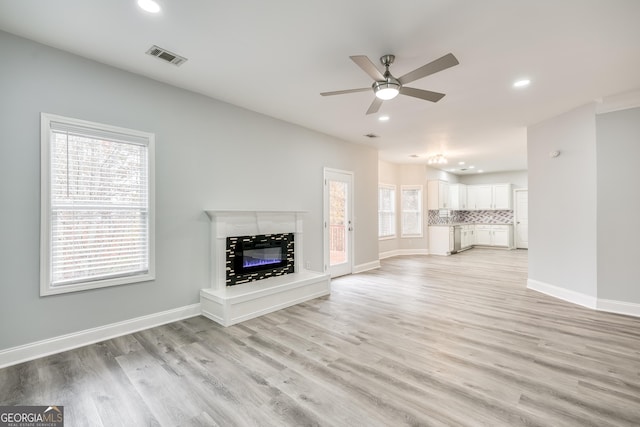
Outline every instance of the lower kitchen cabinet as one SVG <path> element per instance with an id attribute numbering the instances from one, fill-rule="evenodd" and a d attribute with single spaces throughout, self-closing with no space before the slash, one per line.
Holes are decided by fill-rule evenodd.
<path id="1" fill-rule="evenodd" d="M 513 226 L 509 225 L 455 225 L 428 226 L 429 253 L 433 255 L 447 255 L 476 246 L 500 247 L 513 248 Z M 457 249 L 455 245 L 457 233 L 456 228 L 460 228 L 460 247 Z"/>
<path id="2" fill-rule="evenodd" d="M 485 246 L 508 247 L 512 247 L 512 225 L 476 225 L 475 229 L 476 233 L 475 244 Z"/>
<path id="3" fill-rule="evenodd" d="M 475 234 L 475 225 L 466 225 L 461 227 L 461 249 L 465 249 L 470 247 L 476 243 Z"/>
<path id="4" fill-rule="evenodd" d="M 429 253 L 433 255 L 450 255 L 454 249 L 454 226 L 429 226 Z"/>

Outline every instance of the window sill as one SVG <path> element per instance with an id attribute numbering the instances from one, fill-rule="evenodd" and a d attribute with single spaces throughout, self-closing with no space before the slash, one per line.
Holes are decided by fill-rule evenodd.
<path id="1" fill-rule="evenodd" d="M 97 280 L 65 285 L 51 286 L 42 282 L 41 287 L 40 296 L 45 296 L 82 291 L 101 288 L 115 286 L 151 281 L 155 279 L 155 274 L 151 273 L 109 279 Z"/>

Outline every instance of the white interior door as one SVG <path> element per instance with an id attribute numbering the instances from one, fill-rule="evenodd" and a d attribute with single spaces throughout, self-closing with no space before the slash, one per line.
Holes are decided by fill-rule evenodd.
<path id="1" fill-rule="evenodd" d="M 324 203 L 325 207 L 324 220 L 325 254 L 325 270 L 329 270 L 331 277 L 335 277 L 352 273 L 353 261 L 353 176 L 352 172 L 334 170 L 325 168 L 324 175 Z"/>
<path id="2" fill-rule="evenodd" d="M 515 191 L 515 224 L 516 248 L 528 248 L 528 189 L 519 189 Z"/>

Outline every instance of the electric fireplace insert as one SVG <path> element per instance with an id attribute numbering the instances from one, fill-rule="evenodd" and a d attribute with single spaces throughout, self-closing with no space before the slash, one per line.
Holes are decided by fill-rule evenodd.
<path id="1" fill-rule="evenodd" d="M 292 232 L 285 234 L 279 234 L 231 237 L 227 237 L 227 286 L 258 280 L 294 272 L 294 237 Z"/>

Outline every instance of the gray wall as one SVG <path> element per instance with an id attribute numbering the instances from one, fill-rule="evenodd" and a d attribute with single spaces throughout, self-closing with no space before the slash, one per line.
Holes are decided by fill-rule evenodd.
<path id="1" fill-rule="evenodd" d="M 199 290 L 209 284 L 209 221 L 202 209 L 230 209 L 299 210 L 310 211 L 305 220 L 304 253 L 313 270 L 322 270 L 322 188 L 323 166 L 353 171 L 355 176 L 355 265 L 377 261 L 377 151 L 371 148 L 346 142 L 208 98 L 0 32 L 0 51 L 3 55 L 0 71 L 0 127 L 2 134 L 0 145 L 0 236 L 0 350 L 23 344 L 197 303 Z M 157 279 L 151 282 L 45 297 L 39 295 L 40 151 L 40 111 L 152 132 L 156 134 L 156 247 Z"/>
<path id="2" fill-rule="evenodd" d="M 595 297 L 597 289 L 596 210 L 596 160 L 595 105 L 589 104 L 528 128 L 528 151 L 529 239 L 529 278 L 544 283 Z M 562 154 L 556 158 L 549 158 L 549 152 L 559 149 Z"/>
<path id="3" fill-rule="evenodd" d="M 597 185 L 598 199 L 597 218 L 598 230 L 597 237 L 598 259 L 598 298 L 635 303 L 640 303 L 640 237 L 640 228 L 634 222 L 640 212 L 640 168 L 638 164 L 640 160 L 640 107 L 596 116 L 597 154 Z"/>

